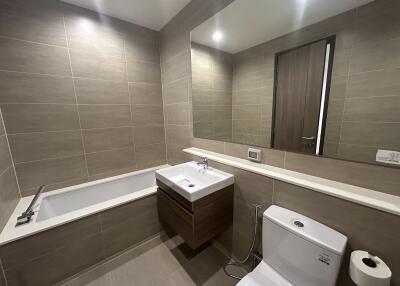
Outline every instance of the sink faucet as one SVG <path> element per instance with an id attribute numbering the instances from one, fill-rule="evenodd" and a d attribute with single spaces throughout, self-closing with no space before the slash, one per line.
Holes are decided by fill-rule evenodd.
<path id="1" fill-rule="evenodd" d="M 43 190 L 44 190 L 45 186 L 43 185 L 41 186 L 40 186 L 38 190 L 28 207 L 17 219 L 17 226 L 20 225 L 28 223 L 31 221 L 31 218 L 34 214 L 33 207 L 40 195 Z"/>
<path id="2" fill-rule="evenodd" d="M 201 157 L 201 162 L 198 162 L 197 165 L 202 166 L 203 166 L 203 169 L 208 169 L 208 159 L 205 157 Z"/>

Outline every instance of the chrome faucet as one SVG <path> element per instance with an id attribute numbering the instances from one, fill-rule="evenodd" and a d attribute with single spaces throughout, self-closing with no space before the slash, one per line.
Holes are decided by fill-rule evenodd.
<path id="1" fill-rule="evenodd" d="M 208 161 L 209 160 L 205 157 L 201 157 L 201 162 L 198 162 L 197 165 L 202 166 L 203 166 L 203 169 L 208 169 L 208 164 L 209 166 Z"/>
<path id="2" fill-rule="evenodd" d="M 19 225 L 25 224 L 30 222 L 32 217 L 34 214 L 33 207 L 45 187 L 44 185 L 41 185 L 38 190 L 28 207 L 17 219 L 17 224 L 16 222 L 17 227 Z"/>

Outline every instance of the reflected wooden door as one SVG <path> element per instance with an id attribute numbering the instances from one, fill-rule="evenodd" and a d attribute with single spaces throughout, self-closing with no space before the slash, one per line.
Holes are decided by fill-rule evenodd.
<path id="1" fill-rule="evenodd" d="M 274 132 L 273 137 L 273 147 L 278 149 L 297 152 L 314 154 L 316 149 L 316 142 L 318 130 L 324 73 L 325 59 L 327 40 L 322 40 L 317 42 L 278 54 L 277 57 L 275 88 Z"/>

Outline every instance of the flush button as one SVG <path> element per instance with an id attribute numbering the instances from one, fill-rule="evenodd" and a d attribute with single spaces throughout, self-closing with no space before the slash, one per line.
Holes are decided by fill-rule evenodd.
<path id="1" fill-rule="evenodd" d="M 301 222 L 296 220 L 295 222 L 294 220 L 294 223 L 297 227 L 302 228 L 304 227 L 304 224 Z"/>

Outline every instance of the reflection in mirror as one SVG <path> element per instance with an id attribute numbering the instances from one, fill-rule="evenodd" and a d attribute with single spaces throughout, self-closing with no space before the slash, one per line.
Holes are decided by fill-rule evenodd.
<path id="1" fill-rule="evenodd" d="M 193 128 L 195 137 L 273 148 L 289 151 L 396 167 L 400 165 L 400 1 L 388 0 L 359 0 L 355 1 L 341 0 L 237 0 L 191 31 Z"/>

